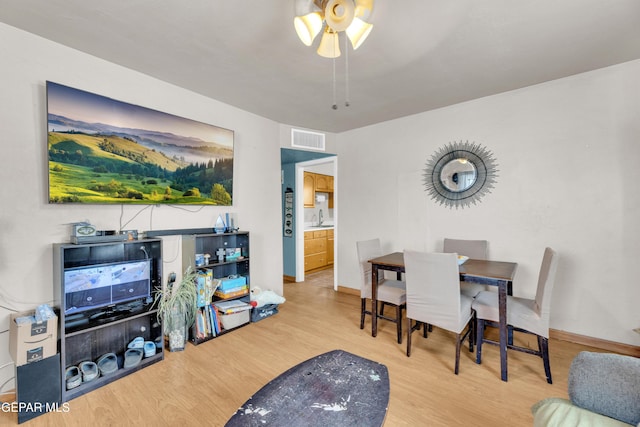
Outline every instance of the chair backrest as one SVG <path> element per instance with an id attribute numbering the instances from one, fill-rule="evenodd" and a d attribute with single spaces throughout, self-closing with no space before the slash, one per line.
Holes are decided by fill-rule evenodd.
<path id="1" fill-rule="evenodd" d="M 416 320 L 424 322 L 452 331 L 458 332 L 461 319 L 460 307 L 461 303 L 459 273 L 456 253 L 430 253 L 404 250 L 406 293 L 406 303 L 407 317 Z"/>
<path id="2" fill-rule="evenodd" d="M 558 257 L 557 252 L 548 247 L 545 250 L 539 274 L 535 299 L 537 314 L 548 322 L 550 315 L 551 303 L 551 299 L 554 286 L 558 263 Z"/>
<path id="3" fill-rule="evenodd" d="M 453 239 L 445 238 L 443 245 L 443 252 L 448 253 L 456 253 L 460 255 L 466 256 L 472 259 L 478 259 L 483 260 L 488 259 L 488 240 L 471 240 Z"/>
<path id="4" fill-rule="evenodd" d="M 371 281 L 372 267 L 368 260 L 378 257 L 383 255 L 381 247 L 380 240 L 377 238 L 364 241 L 360 241 L 356 242 L 360 273 L 360 282 L 361 298 L 371 298 Z"/>

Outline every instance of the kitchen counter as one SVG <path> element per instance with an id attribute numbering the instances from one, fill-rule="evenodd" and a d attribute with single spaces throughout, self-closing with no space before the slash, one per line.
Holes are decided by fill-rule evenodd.
<path id="1" fill-rule="evenodd" d="M 312 231 L 323 230 L 334 229 L 334 225 L 323 225 L 321 226 L 305 226 L 304 231 Z"/>

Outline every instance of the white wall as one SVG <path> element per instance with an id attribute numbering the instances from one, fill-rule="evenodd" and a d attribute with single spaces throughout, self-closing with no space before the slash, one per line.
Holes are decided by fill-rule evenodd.
<path id="1" fill-rule="evenodd" d="M 640 259 L 640 189 L 640 169 L 636 164 L 640 158 L 640 60 L 627 63 L 340 134 L 337 146 L 341 181 L 340 204 L 339 285 L 359 288 L 355 241 L 379 236 L 388 251 L 405 249 L 440 250 L 444 237 L 490 240 L 490 258 L 519 262 L 513 294 L 530 297 L 534 296 L 538 271 L 545 246 L 551 246 L 559 252 L 560 261 L 552 308 L 551 328 L 573 333 L 640 346 L 640 336 L 631 330 L 640 326 L 640 289 L 634 269 Z M 430 200 L 425 192 L 421 175 L 427 161 L 438 148 L 455 140 L 476 141 L 494 152 L 500 172 L 494 191 L 478 205 L 463 209 L 448 209 Z"/>
<path id="2" fill-rule="evenodd" d="M 68 48 L 0 23 L 0 56 L 2 63 L 0 70 L 0 120 L 2 157 L 0 197 L 0 367 L 0 385 L 14 376 L 8 349 L 9 310 L 27 310 L 38 304 L 52 301 L 52 243 L 69 241 L 69 223 L 88 220 L 100 229 L 118 229 L 127 222 L 126 228 L 140 230 L 212 227 L 219 213 L 237 212 L 240 229 L 251 231 L 252 284 L 282 293 L 282 260 L 277 254 L 282 253 L 280 194 L 280 125 L 274 122 L 133 71 Z M 117 206 L 47 205 L 47 172 L 45 80 L 52 81 L 142 106 L 230 129 L 235 130 L 234 203 L 232 208 L 198 207 L 173 208 L 166 206 L 145 209 L 140 206 Z M 164 274 L 171 270 L 180 272 L 180 240 L 176 237 L 168 237 L 164 250 Z M 13 384 L 9 381 L 0 391 L 11 389 Z"/>

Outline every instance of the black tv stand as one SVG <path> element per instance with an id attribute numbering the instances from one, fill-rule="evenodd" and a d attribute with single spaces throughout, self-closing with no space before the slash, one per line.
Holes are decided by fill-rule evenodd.
<path id="1" fill-rule="evenodd" d="M 139 365 L 131 369 L 120 369 L 109 375 L 96 380 L 83 383 L 76 387 L 68 389 L 65 380 L 65 372 L 68 367 L 76 366 L 85 361 L 96 362 L 103 355 L 110 353 L 122 356 L 133 339 L 141 337 L 146 341 L 153 341 L 162 336 L 162 329 L 157 320 L 157 312 L 152 305 L 156 289 L 162 286 L 162 239 L 144 239 L 143 240 L 80 244 L 54 244 L 53 256 L 54 284 L 54 293 L 60 314 L 60 336 L 61 402 L 66 402 L 136 371 L 160 361 L 164 358 L 164 348 L 159 348 L 153 356 L 143 358 Z M 78 311 L 66 297 L 64 286 L 65 271 L 98 265 L 125 263 L 150 259 L 150 295 L 137 295 L 136 299 L 128 301 L 111 301 L 108 305 L 93 307 L 84 311 Z M 141 245 L 145 250 L 141 251 Z"/>

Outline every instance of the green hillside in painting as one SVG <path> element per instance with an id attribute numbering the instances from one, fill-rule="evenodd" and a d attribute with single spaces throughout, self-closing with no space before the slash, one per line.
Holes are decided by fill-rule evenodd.
<path id="1" fill-rule="evenodd" d="M 126 137 L 107 135 L 91 135 L 80 133 L 48 132 L 50 203 L 92 203 L 147 204 L 151 203 L 231 205 L 232 199 L 233 159 L 231 154 L 224 158 L 214 158 L 199 164 L 187 163 L 182 159 L 168 156 L 160 151 L 148 148 Z"/>

